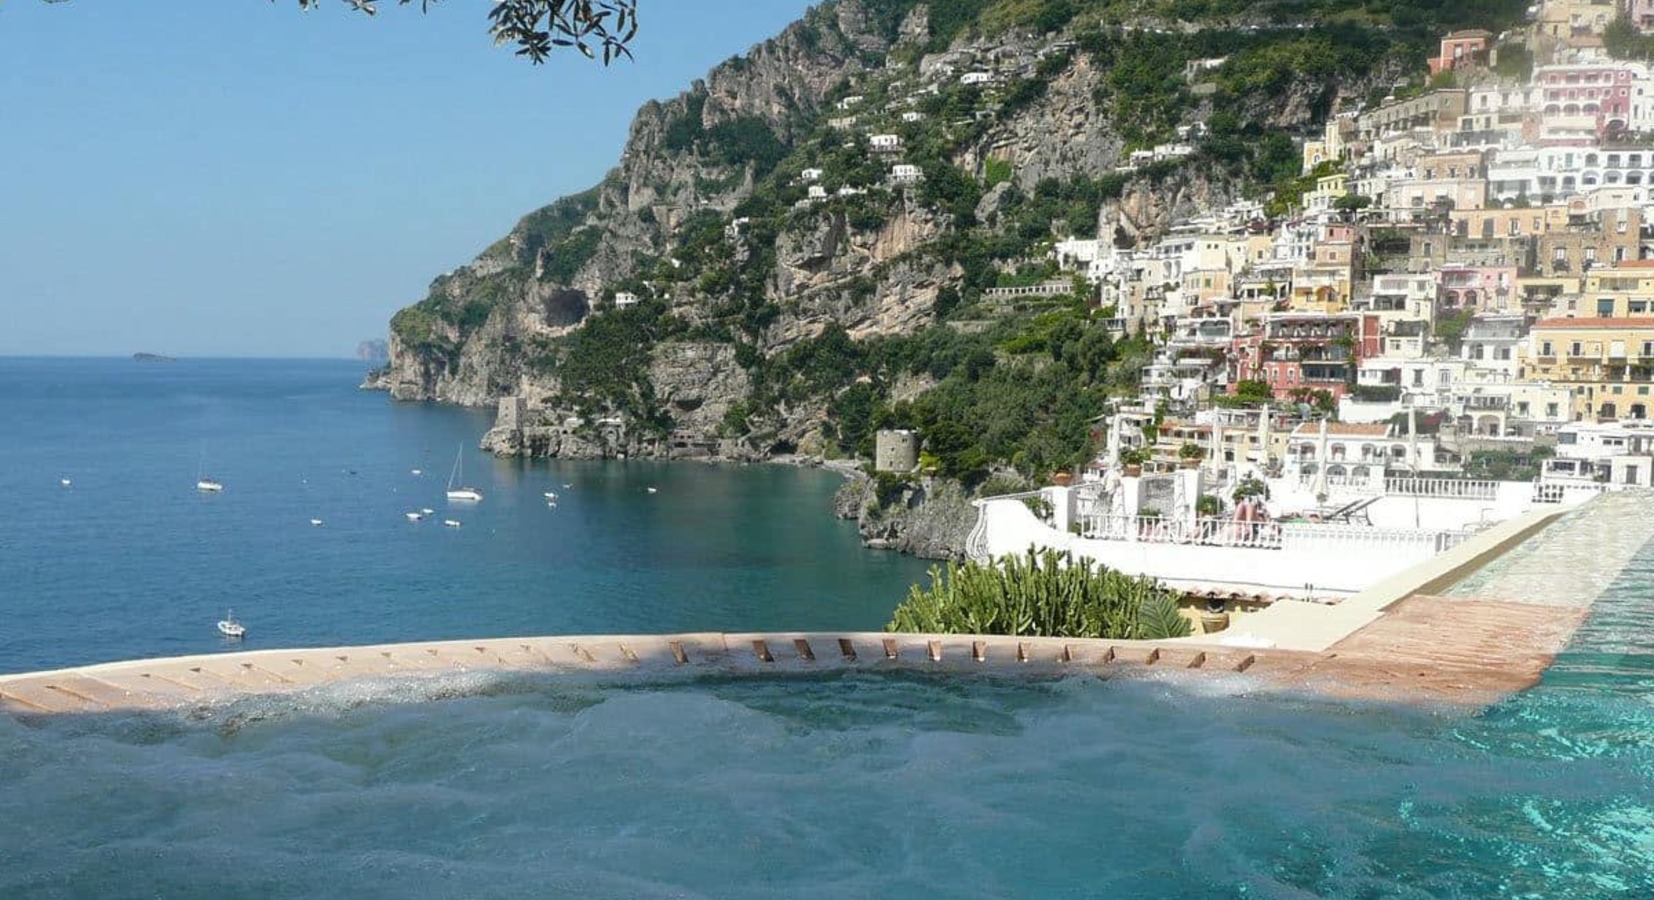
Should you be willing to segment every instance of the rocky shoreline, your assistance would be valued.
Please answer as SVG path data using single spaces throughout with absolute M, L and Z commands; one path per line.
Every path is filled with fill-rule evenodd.
M 809 453 L 772 453 L 741 441 L 727 439 L 678 447 L 668 438 L 639 439 L 618 423 L 567 421 L 558 425 L 538 424 L 525 427 L 512 421 L 517 412 L 507 404 L 500 410 L 503 419 L 481 437 L 478 447 L 497 456 L 594 460 L 617 459 L 661 459 L 687 462 L 765 464 L 828 469 L 845 477 L 845 483 L 834 495 L 832 513 L 840 519 L 855 519 L 863 544 L 870 549 L 891 550 L 927 559 L 964 560 L 966 539 L 978 516 L 966 489 L 955 480 L 920 475 L 880 494 L 879 482 L 865 474 L 862 461 L 829 459 Z M 389 368 L 370 370 L 359 389 L 386 391 L 397 401 Z

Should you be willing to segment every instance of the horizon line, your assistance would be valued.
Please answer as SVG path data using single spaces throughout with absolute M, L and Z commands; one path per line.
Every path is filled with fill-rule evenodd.
M 150 351 L 136 351 L 132 353 L 23 353 L 0 352 L 0 359 L 109 360 L 121 360 L 132 361 L 137 352 L 148 353 L 175 361 L 250 360 L 291 361 L 345 361 L 380 364 L 389 360 L 370 360 L 348 355 L 336 356 L 310 355 L 288 355 L 232 354 L 221 355 L 201 354 L 173 354 Z

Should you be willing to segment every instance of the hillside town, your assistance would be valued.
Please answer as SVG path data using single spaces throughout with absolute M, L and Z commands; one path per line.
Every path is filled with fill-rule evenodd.
M 1496 526 L 1548 508 L 1578 505 L 1605 492 L 1654 486 L 1654 224 L 1648 221 L 1654 174 L 1654 73 L 1646 63 L 1611 57 L 1604 39 L 1610 29 L 1654 32 L 1654 3 L 1556 0 L 1531 8 L 1526 29 L 1500 35 L 1467 29 L 1443 35 L 1422 89 L 1331 115 L 1322 134 L 1301 142 L 1302 197 L 1240 202 L 1181 221 L 1151 245 L 1126 248 L 1105 224 L 1097 238 L 1060 240 L 1051 252 L 1064 275 L 1083 276 L 1115 335 L 1142 337 L 1155 348 L 1138 392 L 1096 419 L 1093 438 L 1103 450 L 1085 469 L 1033 494 L 984 502 L 968 552 L 985 559 L 1031 545 L 1059 549 L 1124 570 L 1151 574 L 1211 600 L 1198 628 L 1273 647 L 1275 627 L 1302 613 L 1273 599 L 1341 603 Z M 1532 63 L 1528 79 L 1510 78 L 1500 50 Z M 1215 60 L 1188 69 L 1193 80 L 1222 64 Z M 901 436 L 880 435 L 884 448 L 901 448 Z
M 1302 171 L 1309 188 L 1285 216 L 1267 217 L 1262 203 L 1246 201 L 1177 224 L 1152 247 L 1119 250 L 1104 227 L 1096 239 L 1061 241 L 1052 251 L 1061 268 L 1088 279 L 1117 334 L 1144 334 L 1156 340 L 1156 358 L 1143 369 L 1142 395 L 1099 424 L 1110 445 L 1087 474 L 1096 479 L 1117 462 L 1170 471 L 1192 456 L 1220 466 L 1252 463 L 1303 479 L 1357 482 L 1391 477 L 1536 479 L 1548 485 L 1654 485 L 1654 221 L 1654 71 L 1644 62 L 1615 59 L 1605 50 L 1604 33 L 1617 21 L 1654 31 L 1654 5 L 1643 0 L 1549 0 L 1531 9 L 1525 31 L 1457 31 L 1443 36 L 1424 88 L 1414 96 L 1388 96 L 1377 106 L 1336 111 L 1319 137 L 1302 142 Z M 1523 82 L 1498 73 L 1500 51 L 1531 57 L 1531 78 Z M 1191 65 L 1189 77 L 1198 80 L 1211 66 Z

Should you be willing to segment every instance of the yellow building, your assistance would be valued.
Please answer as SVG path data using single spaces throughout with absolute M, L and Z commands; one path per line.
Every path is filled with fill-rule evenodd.
M 1353 130 L 1351 120 L 1338 116 L 1331 116 L 1326 120 L 1322 140 L 1307 140 L 1302 147 L 1302 173 L 1306 175 L 1310 173 L 1319 165 L 1324 162 L 1341 160 L 1345 154 L 1346 148 L 1345 133 Z
M 1614 318 L 1632 318 L 1654 315 L 1654 260 L 1638 260 L 1619 263 L 1610 268 L 1592 269 L 1586 277 L 1583 294 L 1577 314 Z
M 1654 316 L 1634 317 L 1556 318 L 1542 320 L 1534 325 L 1520 359 L 1519 379 L 1528 382 L 1548 382 L 1554 386 L 1572 389 L 1573 419 L 1589 421 L 1647 418 L 1654 401 Z
M 1487 239 L 1537 236 L 1565 228 L 1569 220 L 1569 209 L 1562 204 L 1526 208 L 1455 208 L 1449 214 L 1456 234 L 1465 237 Z

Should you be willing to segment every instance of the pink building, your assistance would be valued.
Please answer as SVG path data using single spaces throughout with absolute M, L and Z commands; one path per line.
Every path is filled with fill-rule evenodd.
M 1630 22 L 1641 31 L 1646 32 L 1654 31 L 1654 0 L 1623 0 L 1626 14 Z
M 1449 310 L 1464 307 L 1472 307 L 1483 310 L 1506 308 L 1511 301 L 1517 276 L 1517 269 L 1513 266 L 1474 266 L 1448 265 L 1441 269 L 1438 276 L 1438 309 Z
M 1621 130 L 1629 126 L 1636 78 L 1631 66 L 1609 62 L 1545 66 L 1534 77 L 1540 88 L 1541 114 L 1546 131 L 1576 122 L 1592 125 L 1599 138 L 1610 131 Z
M 1427 60 L 1432 75 L 1447 71 L 1478 65 L 1487 65 L 1488 51 L 1493 35 L 1486 30 L 1458 30 L 1449 34 L 1440 41 L 1440 56 Z

